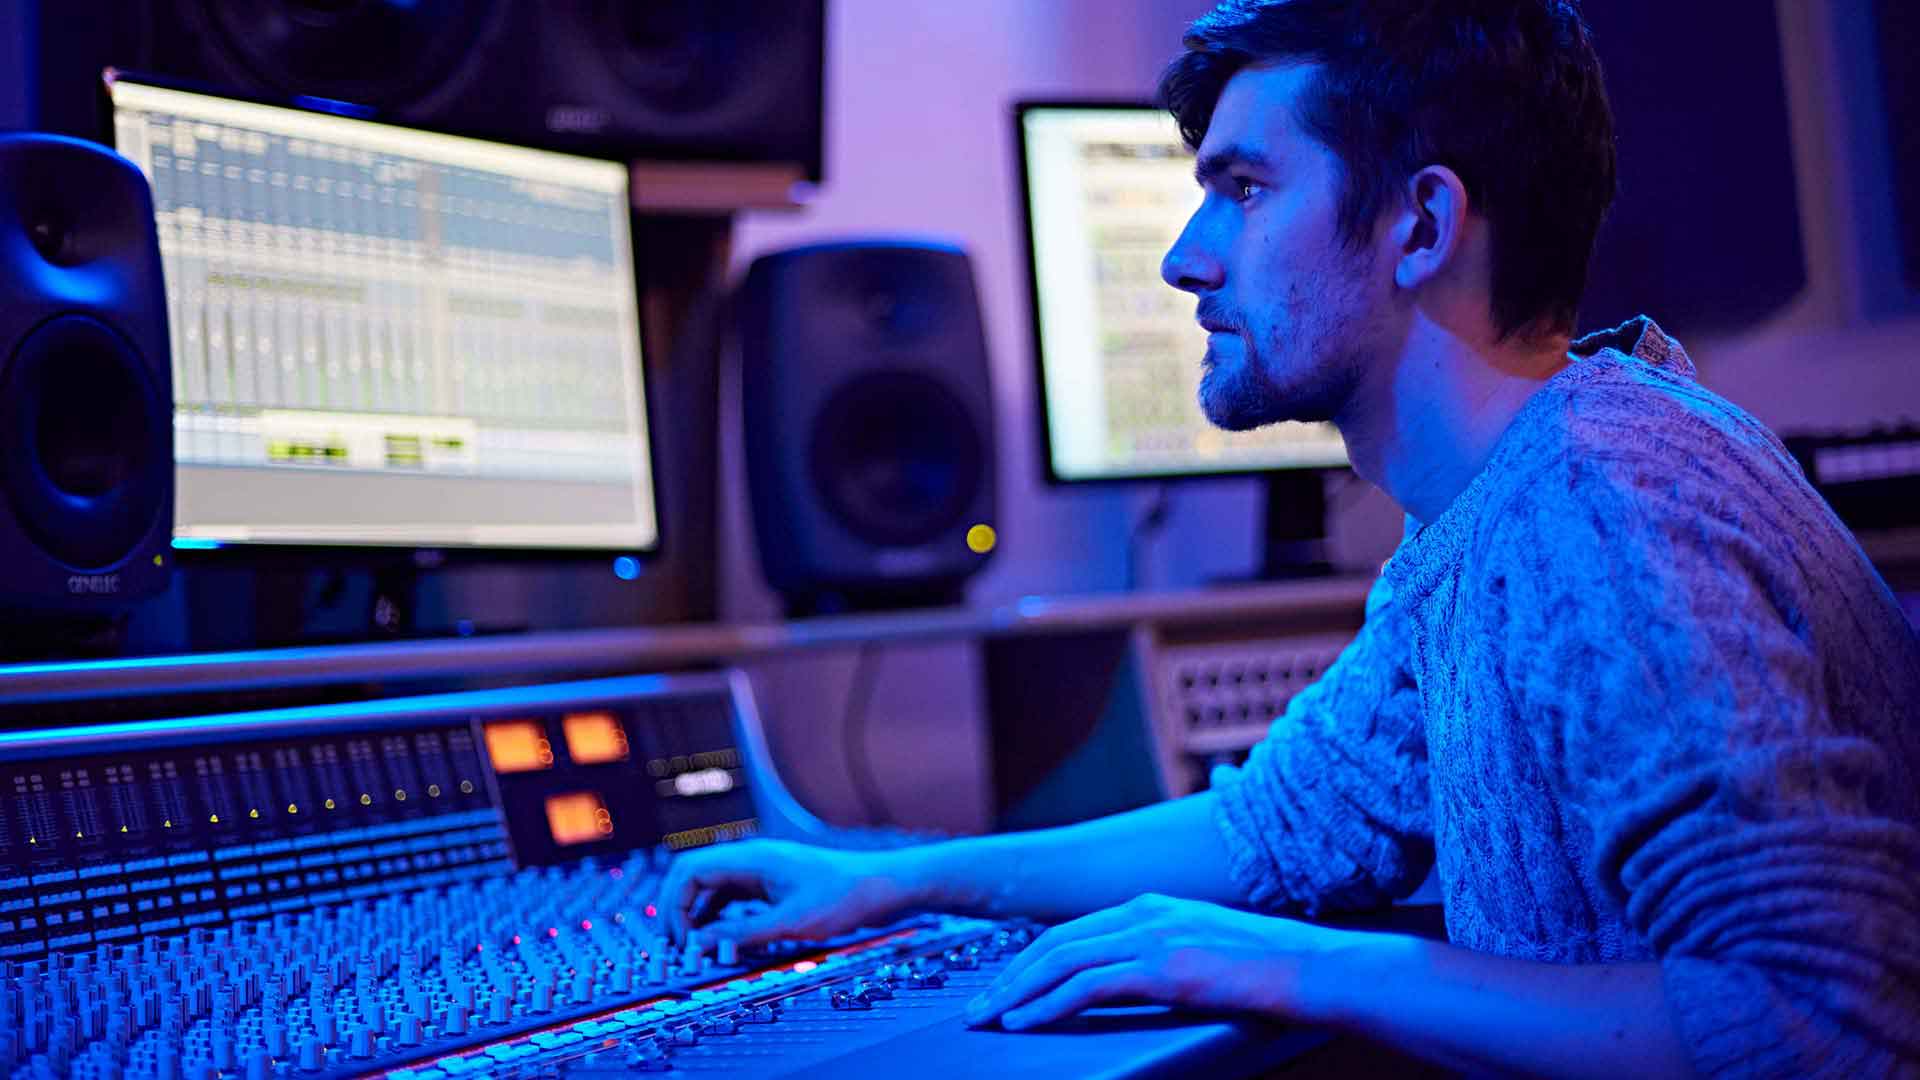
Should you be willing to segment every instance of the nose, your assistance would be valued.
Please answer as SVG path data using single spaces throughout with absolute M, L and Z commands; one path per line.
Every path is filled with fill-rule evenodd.
M 1223 265 L 1214 253 L 1210 237 L 1203 223 L 1204 204 L 1189 219 L 1181 233 L 1164 256 L 1161 265 L 1161 276 L 1167 284 L 1186 292 L 1198 294 L 1216 289 L 1223 283 Z

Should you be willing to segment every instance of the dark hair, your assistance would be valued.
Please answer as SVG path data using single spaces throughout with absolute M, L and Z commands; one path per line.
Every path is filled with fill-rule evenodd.
M 1472 206 L 1491 224 L 1492 315 L 1501 338 L 1533 329 L 1572 333 L 1595 237 L 1616 187 L 1613 123 L 1591 37 L 1574 0 L 1227 0 L 1192 23 L 1184 38 L 1185 52 L 1163 73 L 1159 94 L 1191 147 L 1199 147 L 1225 84 L 1244 67 L 1277 63 L 1311 63 L 1320 69 L 1298 105 L 1298 123 L 1339 158 L 1344 174 L 1337 231 L 1344 243 L 1356 249 L 1370 238 L 1373 225 L 1405 179 L 1426 165 L 1444 164 L 1462 178 Z

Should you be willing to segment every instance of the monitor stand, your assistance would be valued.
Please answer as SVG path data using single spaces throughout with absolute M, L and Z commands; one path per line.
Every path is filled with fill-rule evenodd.
M 442 599 L 446 584 L 436 576 L 447 572 L 437 551 L 377 555 L 353 564 L 336 555 L 316 566 L 299 566 L 290 561 L 196 567 L 183 574 L 187 591 L 186 624 L 192 651 L 217 651 L 469 636 L 478 633 L 516 632 L 528 628 L 523 624 L 490 625 L 479 629 L 469 620 L 449 617 Z
M 1273 471 L 1264 476 L 1265 509 L 1260 546 L 1260 565 L 1257 577 L 1262 580 L 1279 580 L 1328 575 L 1334 571 L 1327 552 L 1325 470 L 1315 469 L 1291 469 Z
M 373 572 L 366 622 L 370 635 L 376 638 L 408 638 L 420 636 L 418 616 L 423 568 L 412 564 L 381 567 Z
M 963 583 L 960 579 L 939 579 L 931 582 L 917 582 L 911 585 L 840 588 L 827 587 L 784 594 L 782 600 L 788 620 L 822 616 L 873 613 L 962 606 L 965 598 Z

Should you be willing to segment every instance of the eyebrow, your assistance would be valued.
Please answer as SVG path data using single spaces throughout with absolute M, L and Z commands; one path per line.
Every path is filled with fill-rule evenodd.
M 1206 186 L 1237 165 L 1249 167 L 1259 171 L 1271 172 L 1275 166 L 1273 159 L 1262 152 L 1240 144 L 1232 144 L 1209 153 L 1198 160 L 1194 170 L 1195 181 L 1202 186 Z

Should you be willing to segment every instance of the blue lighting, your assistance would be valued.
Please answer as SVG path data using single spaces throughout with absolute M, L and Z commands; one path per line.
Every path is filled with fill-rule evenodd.
M 582 695 L 641 696 L 663 692 L 671 683 L 665 675 L 641 675 L 564 683 L 445 693 L 390 700 L 378 700 L 282 708 L 244 713 L 97 724 L 0 733 L 0 757 L 18 749 L 30 749 L 53 740 L 79 739 L 94 742 L 129 739 L 209 739 L 232 738 L 268 731 L 287 724 L 321 724 L 327 727 L 416 723 L 425 717 L 460 717 L 506 709 L 536 707 Z M 116 666 L 137 666 L 123 661 Z
M 177 550 L 213 550 L 221 547 L 222 543 L 217 540 L 194 538 L 173 537 L 170 545 Z
M 636 559 L 630 556 L 621 555 L 613 560 L 613 571 L 616 577 L 624 581 L 632 581 L 637 579 L 640 573 L 640 564 Z

